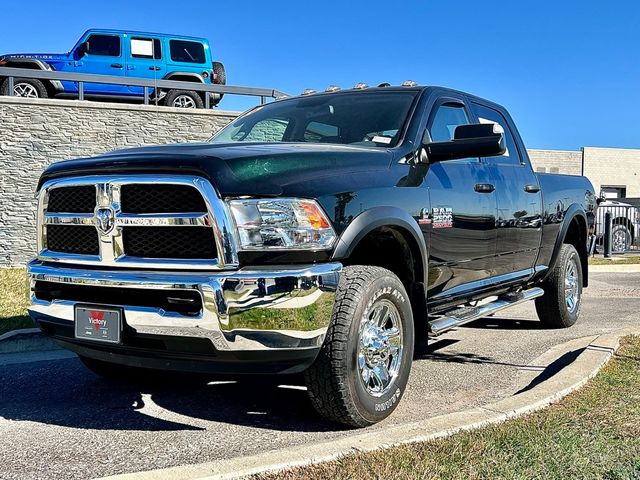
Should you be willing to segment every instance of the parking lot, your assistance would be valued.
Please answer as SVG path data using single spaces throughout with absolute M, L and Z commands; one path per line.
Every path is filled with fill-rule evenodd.
M 0 449 L 3 453 L 0 469 L 0 479 L 42 478 L 55 479 L 87 478 L 230 458 L 349 435 L 349 431 L 324 422 L 317 417 L 300 385 L 280 386 L 255 381 L 214 383 L 204 386 L 194 385 L 152 384 L 139 388 L 105 383 L 86 370 L 76 358 L 5 365 L 0 371 Z M 636 326 L 640 307 L 640 274 L 620 273 L 592 273 L 590 286 L 585 292 L 582 315 L 578 325 L 566 330 L 546 330 L 541 328 L 531 304 L 509 310 L 504 316 L 482 319 L 446 334 L 433 343 L 429 351 L 414 363 L 408 390 L 399 408 L 392 417 L 375 428 L 412 421 L 484 404 L 510 395 L 531 381 L 531 372 L 522 369 L 550 348 L 569 340 Z

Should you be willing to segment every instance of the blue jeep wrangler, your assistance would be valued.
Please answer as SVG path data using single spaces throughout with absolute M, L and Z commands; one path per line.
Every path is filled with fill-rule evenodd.
M 10 54 L 0 55 L 0 66 L 141 78 L 172 80 L 225 85 L 226 81 L 225 69 L 221 63 L 212 61 L 209 43 L 206 39 L 181 36 L 132 31 L 91 29 L 85 32 L 71 51 L 65 54 Z M 51 81 L 16 77 L 14 81 L 14 95 L 23 97 L 42 98 L 57 96 L 78 96 L 78 83 L 70 81 Z M 123 98 L 129 100 L 144 100 L 143 87 L 110 84 L 84 83 L 85 97 L 98 98 Z M 167 106 L 187 108 L 203 108 L 205 104 L 204 93 L 191 90 L 160 90 L 153 92 L 154 100 Z M 9 80 L 0 77 L 2 95 L 9 95 Z M 211 105 L 217 105 L 222 98 L 221 94 L 208 93 Z

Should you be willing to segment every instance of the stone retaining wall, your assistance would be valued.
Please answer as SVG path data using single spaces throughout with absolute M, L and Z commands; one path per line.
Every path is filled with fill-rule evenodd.
M 94 155 L 117 149 L 145 145 L 191 141 L 202 141 L 237 116 L 237 112 L 194 110 L 190 111 L 164 107 L 79 101 L 13 98 L 0 96 L 0 267 L 21 266 L 35 254 L 35 189 L 39 175 L 51 163 L 60 160 Z

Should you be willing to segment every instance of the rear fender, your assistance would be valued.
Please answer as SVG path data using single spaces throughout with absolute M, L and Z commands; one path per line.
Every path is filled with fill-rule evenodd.
M 581 259 L 583 278 L 583 286 L 588 287 L 588 264 L 587 229 L 588 221 L 584 209 L 581 205 L 574 203 L 567 209 L 560 229 L 555 241 L 554 247 L 547 273 L 544 277 L 545 280 L 551 273 L 556 264 L 560 249 L 565 241 L 570 227 L 573 221 L 577 219 L 581 229 L 581 236 L 580 238 L 581 244 L 576 247 Z

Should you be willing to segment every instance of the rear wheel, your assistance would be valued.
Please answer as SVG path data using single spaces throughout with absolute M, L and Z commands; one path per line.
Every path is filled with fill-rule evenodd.
M 374 424 L 388 417 L 397 406 L 406 387 L 411 367 L 414 343 L 414 334 L 411 303 L 403 285 L 395 274 L 383 268 L 368 266 L 349 266 L 344 269 L 339 285 L 331 323 L 324 343 L 315 362 L 304 374 L 311 402 L 319 413 L 328 419 L 351 426 L 362 427 Z
M 541 322 L 548 326 L 556 328 L 566 328 L 572 326 L 577 321 L 580 311 L 583 279 L 582 274 L 581 261 L 578 253 L 574 246 L 569 244 L 563 244 L 552 272 L 543 286 L 545 294 L 535 300 L 536 311 Z
M 14 80 L 13 95 L 18 97 L 29 98 L 48 98 L 48 93 L 46 87 L 40 80 L 35 79 L 15 78 Z M 3 95 L 9 95 L 9 80 L 7 77 L 3 82 L 0 88 Z
M 167 94 L 164 101 L 166 106 L 178 108 L 204 108 L 204 104 L 202 99 L 198 93 L 194 91 L 176 90 L 170 90 Z

